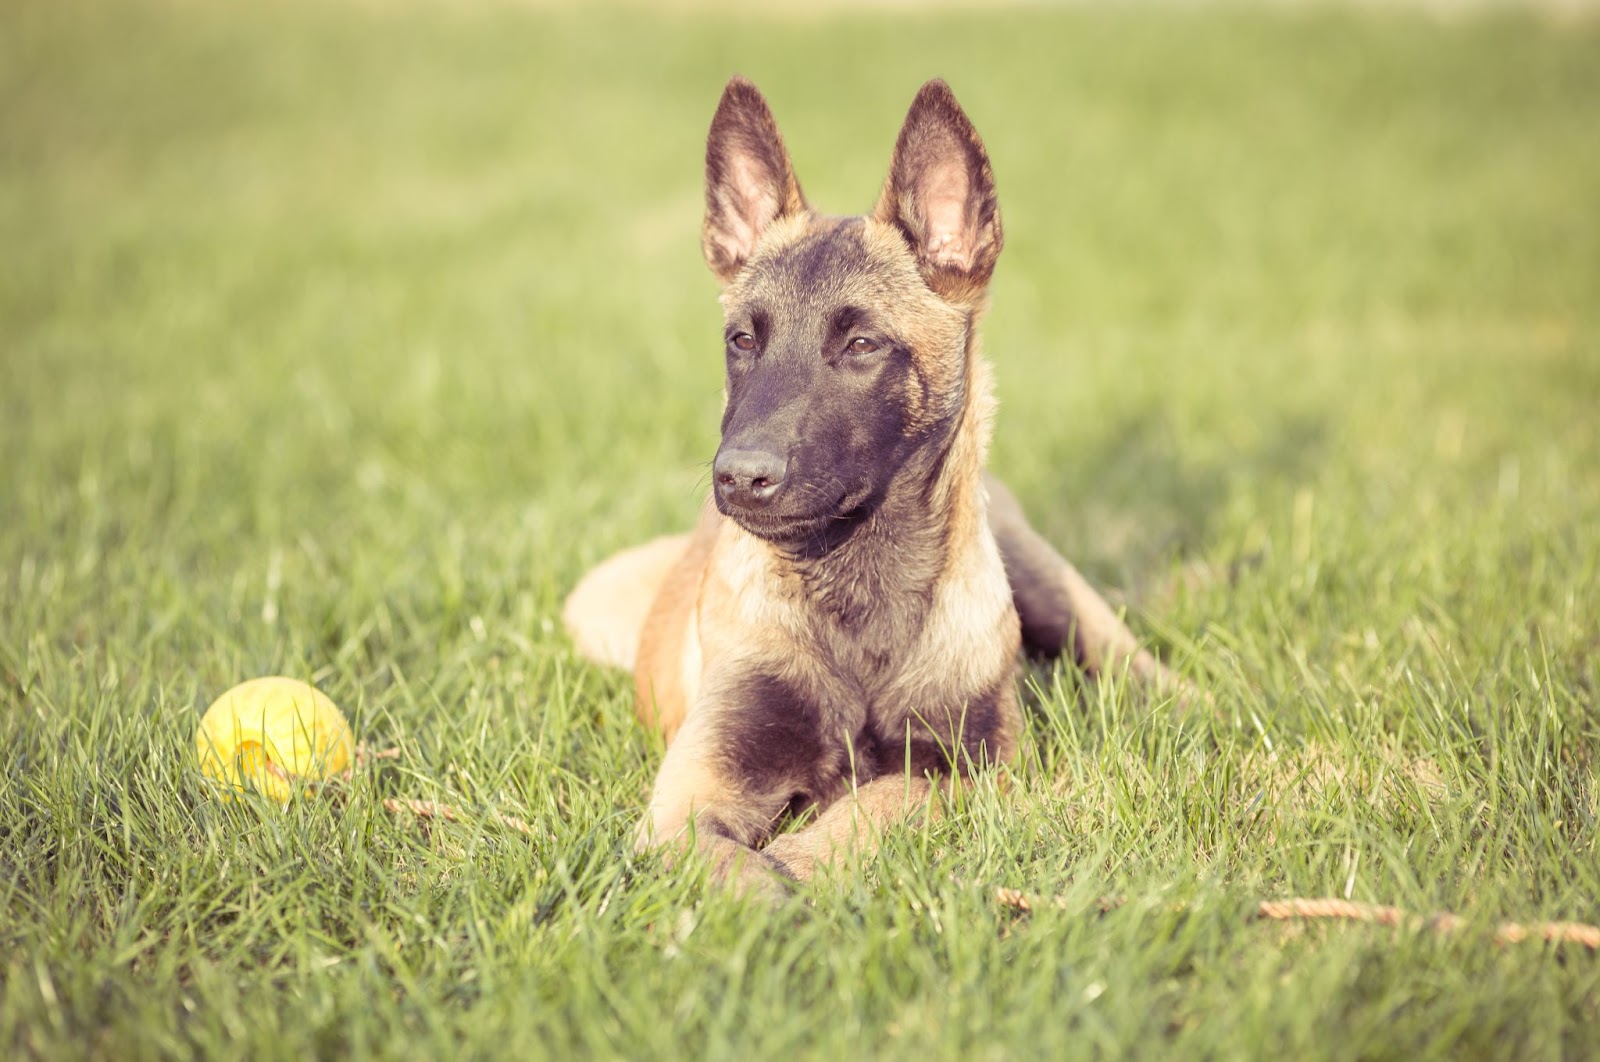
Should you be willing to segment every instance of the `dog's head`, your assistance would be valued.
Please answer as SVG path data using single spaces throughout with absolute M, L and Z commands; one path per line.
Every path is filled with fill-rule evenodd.
M 919 91 L 902 126 L 877 208 L 864 217 L 838 218 L 815 214 L 806 203 L 772 113 L 753 83 L 738 77 L 729 82 L 712 123 L 707 147 L 707 210 L 703 234 L 704 256 L 724 287 L 727 399 L 712 480 L 718 508 L 753 534 L 782 545 L 825 548 L 880 503 L 891 483 L 934 469 L 957 430 L 967 400 L 969 339 L 1003 241 L 992 173 L 983 144 L 946 84 L 931 80 Z

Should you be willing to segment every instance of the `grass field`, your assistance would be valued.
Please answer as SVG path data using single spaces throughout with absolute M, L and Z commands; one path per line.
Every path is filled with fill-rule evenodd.
M 1600 22 L 1488 13 L 1444 20 L 1402 11 L 1098 8 L 764 16 L 447 5 L 12 2 L 0 11 L 0 1050 L 42 1057 L 262 1056 L 1137 1057 L 1584 1057 L 1600 1052 L 1600 954 L 1489 939 L 1501 919 L 1600 921 Z M 1004 792 L 984 785 L 940 824 L 897 832 L 880 858 L 760 911 L 629 850 L 659 748 L 632 720 L 628 679 L 581 663 L 556 620 L 563 593 L 606 552 L 690 521 L 715 444 L 722 372 L 715 285 L 698 260 L 701 140 L 723 80 L 740 70 L 768 91 L 813 202 L 843 212 L 870 206 L 907 102 L 925 77 L 947 77 L 989 142 L 1009 234 L 985 331 L 1003 402 L 992 461 L 1051 537 L 1127 604 L 1135 627 L 1216 698 L 1223 720 L 1181 727 L 1114 681 L 1083 689 L 1068 669 L 1031 671 L 1029 740 Z M 289 805 L 213 800 L 193 766 L 197 714 L 235 681 L 279 672 L 314 680 L 348 711 L 362 739 L 403 753 L 345 790 Z M 1461 931 L 1250 921 L 1263 898 L 1342 896 L 1464 916 Z M 425 826 L 382 809 L 391 795 L 449 800 L 475 820 Z M 1027 917 L 994 903 L 999 884 L 1066 900 Z M 496 809 L 531 821 L 533 839 L 488 824 Z

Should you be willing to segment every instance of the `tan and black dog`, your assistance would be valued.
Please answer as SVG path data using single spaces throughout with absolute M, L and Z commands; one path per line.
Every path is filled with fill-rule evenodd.
M 662 539 L 613 557 L 587 576 L 567 601 L 565 619 L 581 651 L 593 659 L 634 668 L 639 714 L 670 742 L 639 835 L 640 846 L 695 842 L 721 877 L 757 891 L 778 885 L 775 874 L 806 879 L 820 863 L 871 845 L 881 827 L 927 805 L 931 784 L 1011 757 L 1020 731 L 1015 689 L 1020 651 L 1073 655 L 1091 673 L 1117 665 L 1164 686 L 1173 682 L 1080 575 L 1029 527 L 1010 492 L 983 472 L 994 400 L 976 329 L 1003 239 L 993 177 L 983 144 L 946 84 L 931 80 L 917 94 L 895 145 L 887 182 L 871 215 L 838 219 L 810 210 L 772 115 L 754 84 L 737 77 L 728 84 L 709 130 L 704 255 L 723 286 L 726 404 L 713 468 L 713 500 L 693 534 Z M 771 837 L 787 812 L 816 814 L 803 828 Z

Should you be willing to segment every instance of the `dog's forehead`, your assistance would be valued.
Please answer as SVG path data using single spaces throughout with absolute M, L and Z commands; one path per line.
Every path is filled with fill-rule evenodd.
M 746 267 L 730 283 L 723 293 L 724 306 L 732 314 L 757 306 L 802 315 L 823 313 L 844 304 L 875 308 L 889 315 L 898 310 L 931 309 L 931 304 L 943 304 L 922 281 L 914 258 L 902 238 L 890 228 L 864 217 L 823 217 L 811 215 L 781 222 L 768 229 Z

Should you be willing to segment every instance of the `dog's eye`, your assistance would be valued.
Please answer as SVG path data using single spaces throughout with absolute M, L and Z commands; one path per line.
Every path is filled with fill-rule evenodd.
M 865 337 L 856 337 L 847 345 L 847 351 L 852 354 L 861 355 L 867 355 L 879 351 L 879 345 L 872 340 Z
M 751 351 L 755 348 L 756 344 L 754 337 L 748 333 L 741 332 L 733 336 L 732 341 L 733 346 L 740 351 L 747 352 Z

